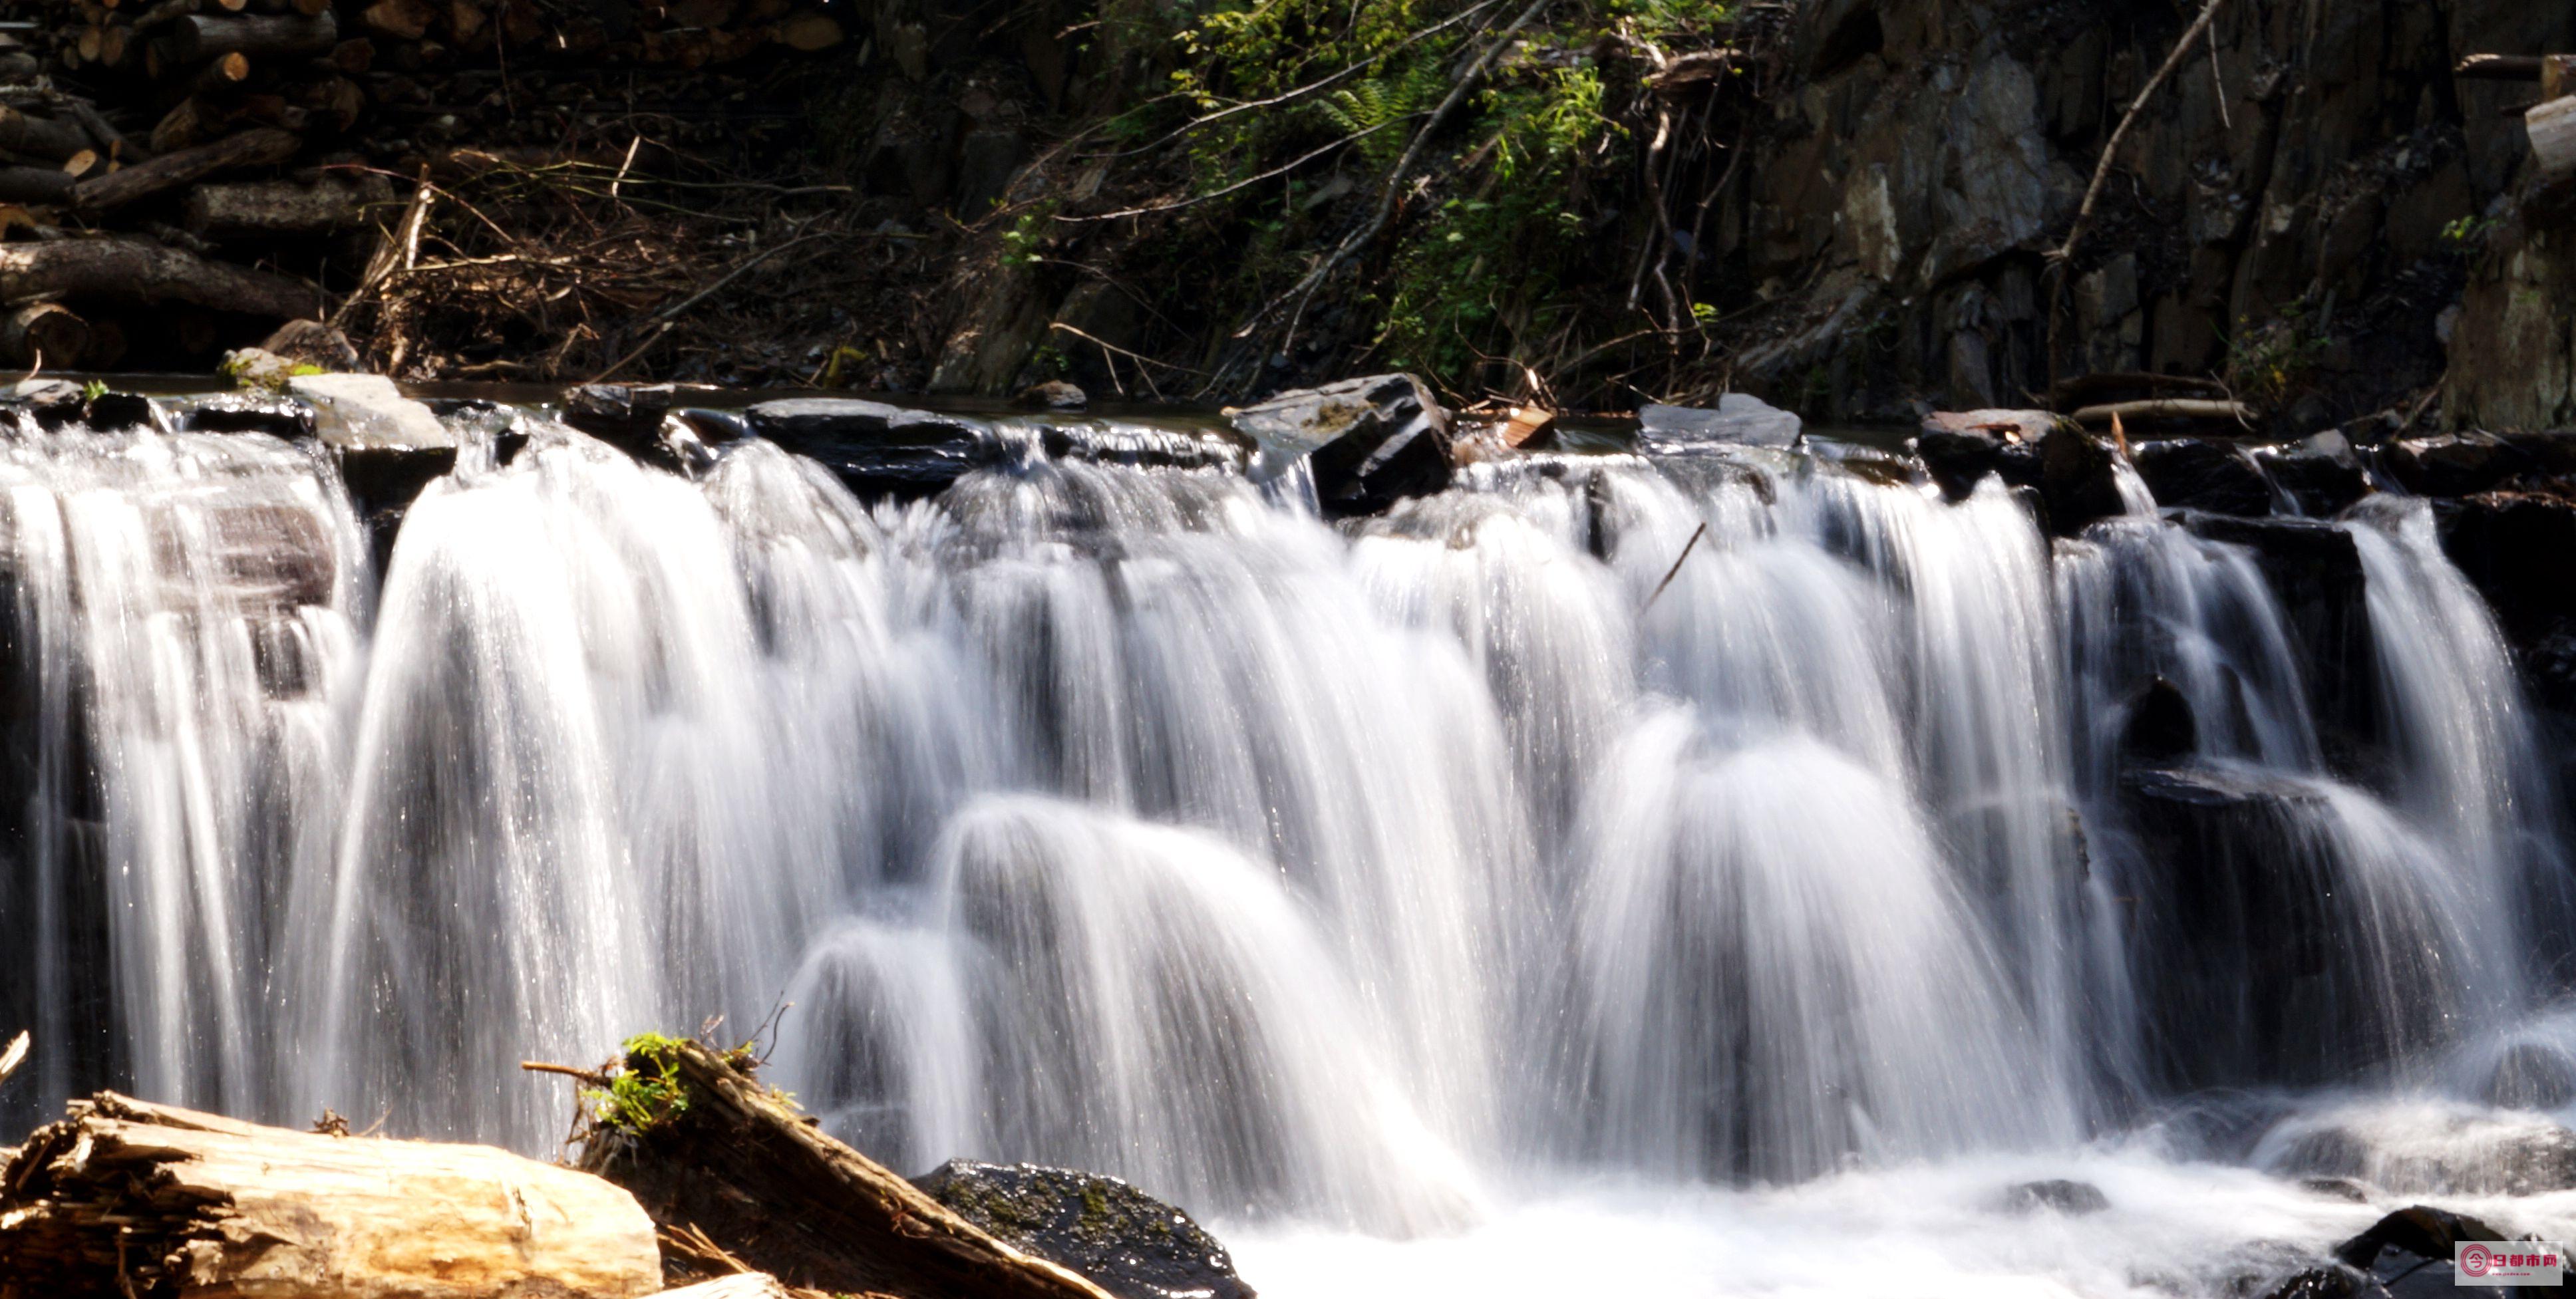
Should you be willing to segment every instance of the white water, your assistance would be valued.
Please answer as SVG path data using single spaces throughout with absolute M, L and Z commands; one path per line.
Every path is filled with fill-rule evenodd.
M 2557 946 L 2562 844 L 2501 642 L 2416 511 L 2374 506 L 2349 525 L 2366 579 L 2386 769 L 2330 770 L 2294 632 L 2250 555 L 2133 512 L 2052 549 L 1997 483 L 1957 506 L 1795 456 L 1479 466 L 1451 493 L 1339 532 L 1230 475 L 1030 462 L 967 480 L 933 503 L 865 508 L 817 468 L 759 443 L 734 446 L 700 482 L 641 468 L 573 432 L 544 427 L 506 467 L 482 448 L 411 508 L 380 589 L 337 487 L 303 453 L 259 438 L 19 437 L 0 459 L 20 644 L 11 695 L 31 808 L 0 919 L 20 993 L 0 1006 L 38 1029 L 43 1103 L 102 1082 L 285 1122 L 332 1109 L 394 1130 L 553 1146 L 567 1101 L 515 1062 L 599 1058 L 630 1032 L 781 1019 L 774 1072 L 836 1131 L 911 1171 L 955 1155 L 1048 1160 L 1120 1173 L 1217 1221 L 1264 1293 L 1659 1291 L 1849 1293 L 1812 1261 L 1827 1252 L 1920 1294 L 2204 1292 L 2284 1270 L 2372 1216 L 2268 1174 L 2310 1127 L 2359 1134 L 2380 1207 L 2485 1190 L 2420 1151 L 2450 1140 L 2474 1168 L 2504 1119 L 2432 1123 L 2424 1106 L 2470 1106 L 2508 1044 L 2576 1042 L 2570 1020 L 2535 1006 Z M 2214 1109 L 2175 1089 L 2161 861 L 2122 793 L 2125 700 L 2152 674 L 2172 679 L 2199 721 L 2198 778 L 2252 791 L 2248 814 L 2332 943 L 2306 996 L 2337 1012 L 2324 1093 Z M 2009 1213 L 2004 1188 L 2046 1176 L 2091 1180 L 2114 1204 L 2097 1218 Z M 2477 1203 L 2523 1230 L 2576 1229 L 2565 1194 Z

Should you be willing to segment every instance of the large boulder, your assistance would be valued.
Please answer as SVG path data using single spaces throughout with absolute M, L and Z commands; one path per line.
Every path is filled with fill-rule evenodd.
M 1777 408 L 1745 393 L 1731 393 L 1723 395 L 1715 409 L 1651 404 L 1639 408 L 1640 438 L 1647 450 L 1674 453 L 1721 445 L 1785 448 L 1796 446 L 1802 434 L 1802 422 L 1797 415 Z
M 2442 498 L 2467 496 L 2492 490 L 2533 465 L 2529 457 L 2496 436 L 2473 432 L 2397 441 L 2384 448 L 2384 463 L 2391 477 L 2416 495 Z
M 2126 504 L 2118 484 L 2118 455 L 2108 443 L 2075 428 L 2060 426 L 2047 433 L 2039 445 L 2040 489 L 2052 530 L 2059 536 L 2075 536 L 2092 523 L 2126 513 Z
M 753 433 L 825 465 L 862 498 L 918 499 L 935 495 L 969 472 L 1006 463 L 1005 445 L 984 421 L 901 408 L 865 400 L 834 398 L 797 398 L 755 404 L 744 414 Z
M 2289 445 L 2256 449 L 2253 454 L 2274 487 L 2302 516 L 2332 517 L 2371 491 L 2361 460 L 2341 431 L 2329 430 Z
M 2366 583 L 2358 547 L 2349 531 L 2328 521 L 2283 517 L 2253 519 L 2194 512 L 2183 515 L 2185 525 L 2198 536 L 2247 548 L 2283 612 L 2310 696 L 2311 709 L 2330 763 L 2345 775 L 2368 775 L 2379 745 L 2377 654 L 2369 617 Z
M 2258 517 L 2272 514 L 2272 491 L 2257 463 L 2241 448 L 2229 442 L 2192 438 L 2144 442 L 2133 447 L 2133 463 L 2161 506 L 2199 509 L 2226 515 Z
M 1448 486 L 1453 462 L 1449 416 L 1418 378 L 1400 373 L 1350 380 L 1318 388 L 1291 392 L 1251 406 L 1225 410 L 1234 428 L 1261 448 L 1254 472 L 1265 479 L 1278 477 L 1302 460 L 1311 473 L 1319 511 L 1332 519 L 1380 513 L 1401 499 L 1436 494 Z
M 1072 1269 L 1121 1299 L 1251 1299 L 1256 1292 L 1237 1276 L 1226 1249 L 1182 1211 L 1116 1178 L 1026 1164 L 1006 1165 L 954 1160 L 913 1181 L 916 1186 L 982 1229 L 1018 1249 Z
M 2033 410 L 1981 410 L 1965 412 L 1936 412 L 1923 419 L 1915 441 L 1915 451 L 1948 499 L 1964 499 L 1986 475 L 2002 468 L 2007 457 L 2025 458 L 2056 425 L 2056 417 L 2046 412 Z

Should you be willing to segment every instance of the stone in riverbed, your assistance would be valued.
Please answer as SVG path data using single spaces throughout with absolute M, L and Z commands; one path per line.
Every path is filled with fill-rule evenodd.
M 1802 435 L 1802 422 L 1798 416 L 1743 393 L 1727 393 L 1715 409 L 1648 404 L 1638 410 L 1642 443 L 1648 451 L 1685 452 L 1713 445 L 1729 445 L 1786 448 L 1795 446 Z
M 2133 463 L 2161 506 L 2194 508 L 2231 516 L 2260 517 L 2272 514 L 2272 492 L 2263 474 L 2252 459 L 2236 445 L 2204 439 L 2172 439 L 2138 443 L 2133 449 Z
M 2032 410 L 1981 410 L 1965 412 L 1936 412 L 1924 418 L 1916 439 L 1916 452 L 1948 500 L 1964 500 L 1986 475 L 2001 468 L 2007 456 L 2019 451 L 2025 455 L 2056 425 L 2056 417 L 2047 412 Z
M 2418 495 L 2440 498 L 2468 496 L 2495 489 L 2533 464 L 2530 458 L 2495 436 L 2474 432 L 2404 440 L 2388 444 L 2384 460 L 2390 475 L 2409 491 Z
M 2040 488 L 2052 531 L 2061 536 L 2074 536 L 2094 522 L 2124 513 L 2127 507 L 2119 489 L 2116 454 L 2108 443 L 2076 429 L 2058 426 L 2045 435 L 2039 447 Z
M 1449 485 L 1453 458 L 1449 416 L 1418 378 L 1397 372 L 1283 394 L 1258 404 L 1224 411 L 1234 428 L 1261 447 L 1253 472 L 1257 478 L 1277 478 L 1303 459 L 1312 475 L 1318 507 L 1325 517 L 1335 519 L 1378 514 L 1403 498 L 1434 495 Z
M 369 374 L 298 375 L 286 380 L 286 391 L 314 409 L 316 436 L 327 445 L 344 446 L 431 448 L 456 446 L 457 439 L 423 403 L 404 397 L 389 378 Z
M 934 496 L 968 472 L 1005 463 L 1005 451 L 989 426 L 977 420 L 906 409 L 864 400 L 832 398 L 800 398 L 758 403 L 744 413 L 751 432 L 825 465 L 863 499 L 888 498 L 908 500 Z
M 2104 1211 L 2110 1208 L 2110 1201 L 2100 1189 L 2089 1183 L 2065 1179 L 2052 1179 L 2019 1184 L 2007 1189 L 2004 1206 L 2011 1212 L 2025 1214 L 2046 1210 L 2069 1216 L 2080 1216 Z
M 2361 462 L 2343 433 L 2330 429 L 2293 444 L 2256 450 L 2253 454 L 2276 490 L 2286 497 L 2302 515 L 2321 518 L 2336 515 L 2371 491 Z
M 1012 1246 L 1076 1271 L 1121 1299 L 1252 1299 L 1256 1292 L 1235 1274 L 1228 1251 L 1183 1212 L 1118 1179 L 1034 1165 L 999 1165 L 954 1159 L 913 1182 L 925 1193 Z
M 1028 409 L 1066 411 L 1086 409 L 1088 402 L 1087 393 L 1077 385 L 1061 380 L 1052 380 L 1029 385 L 1015 396 L 1015 405 Z

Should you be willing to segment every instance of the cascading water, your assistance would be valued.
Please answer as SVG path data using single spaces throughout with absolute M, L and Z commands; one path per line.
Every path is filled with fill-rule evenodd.
M 2541 1001 L 2567 864 L 2502 643 L 2414 505 L 2372 502 L 2336 526 L 2357 559 L 2382 762 L 2359 765 L 2319 704 L 2318 652 L 2254 552 L 2162 519 L 2131 473 L 2124 514 L 2053 546 L 1997 482 L 1954 504 L 1888 473 L 1791 452 L 1545 458 L 1472 467 L 1449 492 L 1338 528 L 1236 474 L 1051 460 L 1042 436 L 926 503 L 864 505 L 817 465 L 747 439 L 685 479 L 538 419 L 507 458 L 488 428 L 409 509 L 377 591 L 356 519 L 325 459 L 259 436 L 24 433 L 0 448 L 10 621 L 10 862 L 0 882 L 0 1014 L 35 1027 L 41 1072 L 0 1104 L 5 1132 L 77 1089 L 111 1083 L 274 1121 L 385 1114 L 388 1129 L 551 1147 L 564 1099 L 517 1074 L 520 1058 L 595 1058 L 630 1032 L 778 1022 L 774 1073 L 836 1132 L 910 1170 L 954 1156 L 1051 1160 L 1119 1173 L 1241 1229 L 1247 1273 L 1272 1294 L 1463 1282 L 1514 1293 L 1568 1280 L 1527 1241 L 1575 1231 L 1666 1258 L 1634 1285 L 1692 1283 L 1670 1251 L 1849 1235 L 1943 1293 L 2040 1276 L 2059 1293 L 2220 1290 L 2250 1242 L 2349 1220 L 2240 1165 L 2308 1172 L 2328 1147 L 2376 1150 L 2355 1171 L 2485 1194 L 2513 1124 L 2485 1108 L 2490 1077 L 2576 1037 Z M 2122 1206 L 2091 1236 L 2049 1219 L 1998 1258 L 1939 1243 L 1999 1214 L 2003 1186 L 2073 1168 Z M 2189 744 L 2145 758 L 2125 737 L 2156 677 L 2193 721 Z M 2309 1107 L 2289 1098 L 2203 1122 L 2185 1092 L 2203 1084 L 2339 1088 Z M 1750 1262 L 1701 1288 L 1795 1291 L 1795 1276 Z M 2422 1149 L 2451 1129 L 2471 1148 L 2452 1169 Z M 2189 1240 L 2205 1265 L 2150 1259 L 2150 1242 Z

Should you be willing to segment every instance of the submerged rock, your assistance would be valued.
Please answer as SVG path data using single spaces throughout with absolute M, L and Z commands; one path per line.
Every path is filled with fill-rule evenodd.
M 2288 446 L 2264 448 L 2252 453 L 2275 489 L 2303 516 L 2332 517 L 2371 491 L 2360 459 L 2343 433 L 2330 429 Z
M 1258 404 L 1225 411 L 1235 428 L 1263 448 L 1255 473 L 1267 479 L 1284 473 L 1301 458 L 1311 471 L 1319 510 L 1330 519 L 1376 514 L 1403 498 L 1436 494 L 1449 485 L 1453 456 L 1448 415 L 1417 377 L 1399 372 L 1287 393 Z
M 1118 1179 L 1034 1165 L 1003 1165 L 954 1160 L 913 1181 L 915 1185 L 981 1228 L 1013 1246 L 1076 1271 L 1122 1299 L 1252 1299 L 1256 1292 L 1237 1276 L 1226 1249 L 1182 1211 Z
M 561 411 L 562 422 L 619 449 L 643 463 L 680 473 L 691 473 L 705 458 L 676 438 L 669 425 L 679 393 L 673 385 L 642 385 L 588 384 L 567 392 Z M 683 423 L 679 436 L 695 441 L 694 426 Z
M 1787 448 L 1798 444 L 1803 425 L 1799 417 L 1744 393 L 1727 393 L 1715 409 L 1651 404 L 1639 408 L 1641 441 L 1647 449 L 1672 453 L 1713 445 L 1730 445 Z
M 2560 1050 L 2542 1043 L 2522 1042 L 2505 1049 L 2490 1072 L 2481 1093 L 2489 1103 L 2505 1108 L 2556 1110 L 2576 1101 L 2576 1063 Z
M 2410 492 L 2429 497 L 2462 497 L 2493 490 L 2530 465 L 2530 459 L 2499 438 L 2483 433 L 2463 433 L 2397 441 L 2386 446 L 2385 461 L 2389 474 Z
M 2334 1247 L 2334 1258 L 2348 1267 L 2368 1270 L 2391 1250 L 2418 1260 L 2433 1260 L 2447 1267 L 2457 1245 L 2464 1241 L 2510 1239 L 2501 1230 L 2479 1219 L 2440 1208 L 2418 1205 L 2391 1212 L 2362 1233 Z
M 826 466 L 862 498 L 917 499 L 937 494 L 968 472 L 1006 462 L 1001 442 L 983 421 L 901 408 L 866 400 L 831 398 L 800 398 L 759 403 L 744 412 L 751 431 Z
M 239 392 L 210 395 L 187 404 L 179 420 L 182 430 L 196 432 L 261 432 L 289 440 L 314 437 L 316 420 L 312 408 L 302 402 L 255 392 Z
M 2133 450 L 2133 463 L 2161 506 L 2199 509 L 2226 515 L 2258 517 L 2272 514 L 2273 494 L 2259 467 L 2242 449 L 2232 444 L 2203 439 L 2175 439 L 2138 443 Z
M 2089 1183 L 2064 1179 L 2052 1179 L 2019 1184 L 2008 1189 L 2004 1198 L 2007 1211 L 2024 1214 L 2046 1210 L 2070 1216 L 2081 1216 L 2110 1209 L 2110 1201 L 2100 1189 Z
M 2129 700 L 2121 736 L 2121 749 L 2126 758 L 2149 765 L 2165 765 L 2183 760 L 2195 753 L 2198 747 L 2197 725 L 2188 700 L 2173 682 L 2158 675 Z
M 2310 707 L 2331 764 L 2344 774 L 2357 774 L 2377 747 L 2379 725 L 2378 660 L 2368 609 L 2368 590 L 2358 547 L 2349 531 L 2326 521 L 2281 517 L 2250 519 L 2196 512 L 2184 516 L 2185 525 L 2200 537 L 2247 548 L 2285 615 L 2310 698 Z

